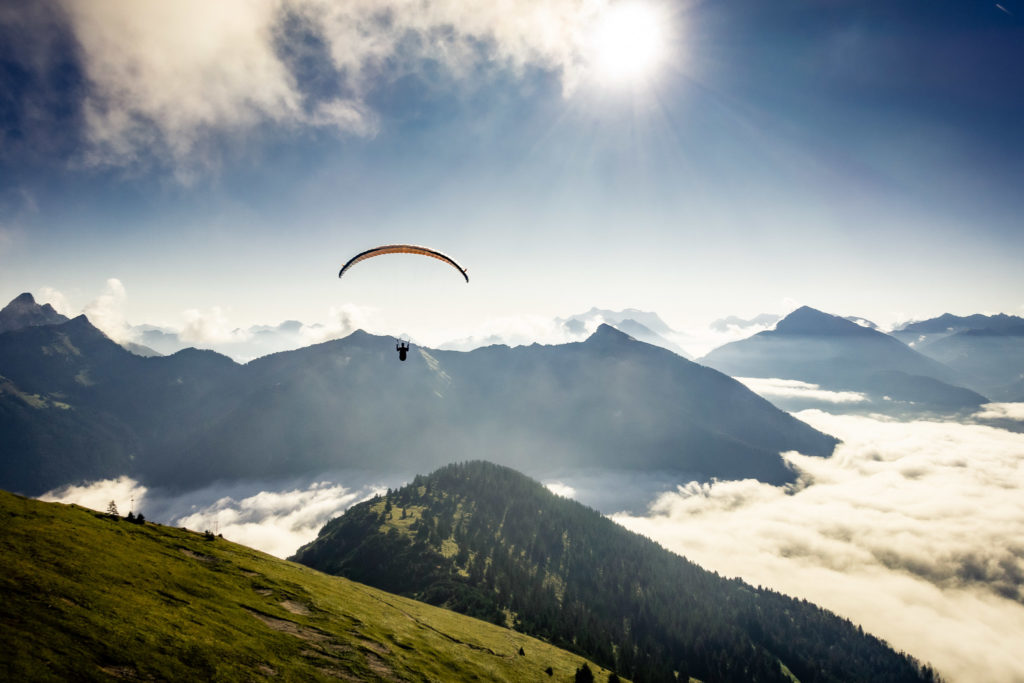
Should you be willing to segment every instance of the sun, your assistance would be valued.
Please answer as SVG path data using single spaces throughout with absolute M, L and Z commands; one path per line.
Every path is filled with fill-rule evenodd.
M 655 6 L 638 0 L 626 0 L 608 6 L 596 20 L 590 42 L 590 62 L 594 75 L 599 82 L 610 85 L 635 84 L 651 79 L 665 59 L 667 51 L 665 26 L 666 20 Z

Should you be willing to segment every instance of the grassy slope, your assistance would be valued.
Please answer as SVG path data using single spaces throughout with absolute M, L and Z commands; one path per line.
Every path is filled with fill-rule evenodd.
M 570 680 L 584 659 L 518 633 L 286 562 L 243 546 L 182 529 L 149 524 L 141 526 L 78 507 L 40 502 L 0 491 L 0 679 L 7 680 L 292 680 Z M 590 663 L 599 681 L 606 680 L 607 672 Z

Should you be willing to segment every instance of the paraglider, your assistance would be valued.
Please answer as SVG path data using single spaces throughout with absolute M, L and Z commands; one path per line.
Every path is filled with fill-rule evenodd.
M 359 262 L 379 255 L 402 253 L 427 256 L 449 264 L 458 270 L 468 284 L 469 280 L 467 270 L 461 266 L 452 258 L 436 250 L 421 246 L 401 244 L 385 245 L 364 251 L 351 258 L 340 270 L 338 275 L 339 279 L 354 265 Z M 398 352 L 400 361 L 406 361 L 410 343 L 399 339 L 396 343 L 396 351 Z
M 468 284 L 469 280 L 467 271 L 450 257 L 434 249 L 415 245 L 397 244 L 395 245 L 386 245 L 367 250 L 358 254 L 348 261 L 340 270 L 338 275 L 339 279 L 354 265 L 359 262 L 380 255 L 400 253 L 428 256 L 450 264 L 460 272 Z

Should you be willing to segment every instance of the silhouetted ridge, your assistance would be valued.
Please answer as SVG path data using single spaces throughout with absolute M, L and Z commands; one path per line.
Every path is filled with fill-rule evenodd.
M 408 485 L 355 506 L 323 528 L 316 540 L 300 549 L 293 559 L 312 567 L 511 627 L 575 651 L 638 682 L 679 680 L 791 682 L 780 663 L 803 681 L 929 681 L 931 674 L 847 621 L 813 605 L 711 573 L 612 522 L 590 508 L 555 495 L 535 481 L 511 469 L 486 462 L 476 461 L 446 466 L 427 476 L 418 476 Z
M 26 292 L 18 296 L 0 310 L 0 333 L 20 329 L 27 327 L 60 324 L 66 322 L 68 318 L 56 312 L 50 304 L 38 305 L 31 293 Z
M 585 341 L 585 344 L 602 347 L 612 347 L 637 340 L 627 334 L 606 323 L 602 323 L 596 329 Z
M 130 454 L 128 473 L 147 485 L 200 486 L 219 479 L 300 476 L 348 467 L 402 472 L 434 467 L 478 453 L 541 476 L 552 471 L 579 468 L 660 472 L 679 480 L 753 478 L 775 484 L 791 483 L 795 475 L 778 453 L 794 450 L 811 455 L 830 455 L 837 441 L 779 410 L 732 379 L 603 325 L 583 343 L 512 348 L 496 346 L 467 352 L 439 351 L 414 344 L 407 362 L 398 363 L 394 340 L 359 330 L 342 339 L 266 356 L 241 366 L 214 351 L 186 350 L 164 357 L 141 358 L 123 349 L 81 316 L 65 324 L 23 329 L 0 335 L 0 374 L 12 380 L 21 394 L 0 394 L 0 409 L 10 404 L 0 455 L 16 478 L 0 478 L 0 485 L 36 495 L 62 483 L 67 460 L 84 450 L 67 446 L 86 439 L 95 478 L 107 478 L 123 459 L 99 455 L 105 452 Z M 28 408 L 21 396 L 35 395 L 69 408 L 63 415 Z M 87 414 L 93 423 L 117 426 L 106 430 L 80 427 Z M 13 446 L 17 433 L 28 439 Z

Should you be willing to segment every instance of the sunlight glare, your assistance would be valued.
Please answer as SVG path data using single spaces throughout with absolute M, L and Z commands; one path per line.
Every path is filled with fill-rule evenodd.
M 607 84 L 633 83 L 650 78 L 663 58 L 666 52 L 662 18 L 653 6 L 638 1 L 612 4 L 605 10 L 597 21 L 592 38 L 592 65 L 599 80 Z

